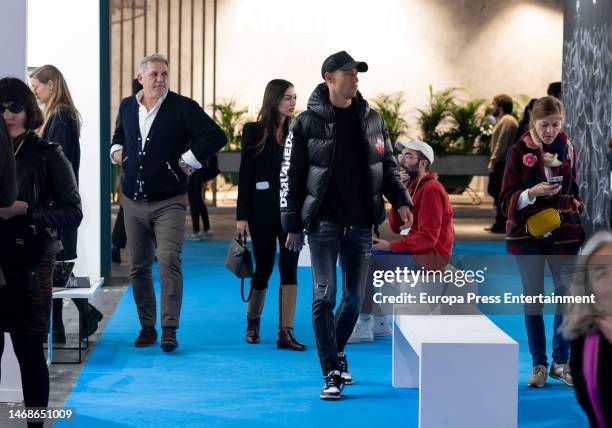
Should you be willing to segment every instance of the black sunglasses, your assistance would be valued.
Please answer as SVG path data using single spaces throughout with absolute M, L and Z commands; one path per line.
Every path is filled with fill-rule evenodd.
M 13 102 L 12 102 L 4 104 L 0 104 L 0 114 L 5 114 L 3 113 L 7 110 L 13 114 L 17 114 L 23 111 L 24 111 L 24 106 L 20 104 Z

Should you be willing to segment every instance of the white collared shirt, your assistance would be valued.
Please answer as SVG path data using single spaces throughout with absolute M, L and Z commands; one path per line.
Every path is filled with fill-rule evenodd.
M 149 132 L 157 114 L 161 106 L 167 95 L 168 91 L 161 97 L 160 97 L 152 109 L 148 112 L 146 106 L 142 102 L 144 94 L 144 90 L 140 90 L 136 95 L 136 99 L 139 106 L 138 114 L 139 120 L 139 126 L 141 137 L 142 148 L 144 148 Z
M 144 90 L 140 90 L 135 96 L 139 107 L 138 111 L 139 127 L 141 138 L 141 149 L 144 149 L 149 132 L 158 112 L 168 93 L 168 91 L 161 97 L 158 100 L 153 108 L 149 112 L 142 102 L 142 99 L 144 95 Z M 203 167 L 197 159 L 190 149 L 182 155 L 183 160 L 189 165 L 196 169 Z M 111 147 L 110 154 L 112 163 L 116 164 L 112 157 L 113 153 L 116 151 L 122 150 L 122 145 L 116 144 Z

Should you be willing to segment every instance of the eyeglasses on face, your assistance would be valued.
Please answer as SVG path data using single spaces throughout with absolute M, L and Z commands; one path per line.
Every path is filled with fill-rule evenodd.
M 407 160 L 414 159 L 422 160 L 426 160 L 425 158 L 415 155 L 408 153 L 402 153 L 398 154 L 398 159 L 400 162 L 405 159 Z
M 14 102 L 10 102 L 8 103 L 0 103 L 0 114 L 4 114 L 4 113 L 7 109 L 10 113 L 17 114 L 23 111 L 24 111 L 24 106 L 20 104 Z

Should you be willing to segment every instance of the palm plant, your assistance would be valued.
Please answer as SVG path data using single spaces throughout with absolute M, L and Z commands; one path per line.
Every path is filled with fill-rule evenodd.
M 244 117 L 248 111 L 246 107 L 239 109 L 237 107 L 237 102 L 234 98 L 230 98 L 229 100 L 213 104 L 209 107 L 213 108 L 215 120 L 224 132 L 228 140 L 228 143 L 223 150 L 230 151 L 239 151 L 241 142 L 242 132 L 242 127 L 244 124 Z
M 401 111 L 405 101 L 403 91 L 391 94 L 380 94 L 371 101 L 377 111 L 382 117 L 387 127 L 390 141 L 393 145 L 398 141 L 399 137 L 405 134 L 408 129 L 408 123 L 402 115 Z
M 469 152 L 471 153 L 474 146 L 474 141 L 481 132 L 477 113 L 479 109 L 485 101 L 481 99 L 477 99 L 468 101 L 464 103 L 456 105 L 450 110 L 450 116 L 454 122 L 455 127 L 450 131 L 447 134 L 452 142 L 450 145 L 448 152 L 460 152 L 464 153 Z
M 437 128 L 441 121 L 449 117 L 456 104 L 456 88 L 448 88 L 434 93 L 432 85 L 429 85 L 429 105 L 424 109 L 418 109 L 419 116 L 418 121 L 421 131 L 421 136 L 422 140 L 430 144 L 436 153 L 444 153 L 445 149 L 443 142 L 443 136 L 438 133 Z

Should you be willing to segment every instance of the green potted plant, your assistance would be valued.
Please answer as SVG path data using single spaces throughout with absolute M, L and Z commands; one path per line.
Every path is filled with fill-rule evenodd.
M 386 94 L 380 94 L 372 100 L 372 103 L 377 112 L 381 115 L 386 124 L 390 140 L 393 146 L 397 142 L 400 136 L 405 135 L 408 129 L 408 123 L 404 118 L 401 111 L 405 101 L 403 92 L 396 92 L 398 93 Z
M 421 132 L 421 139 L 431 145 L 436 155 L 443 154 L 446 150 L 444 143 L 444 134 L 440 132 L 439 127 L 443 120 L 447 119 L 451 114 L 452 109 L 456 106 L 456 88 L 448 88 L 434 93 L 432 85 L 429 85 L 429 104 L 423 109 L 417 109 L 419 114 L 418 121 Z
M 237 106 L 237 102 L 233 97 L 228 100 L 218 102 L 210 105 L 214 112 L 214 119 L 224 132 L 228 140 L 227 145 L 222 149 L 225 151 L 240 151 L 240 147 L 242 134 L 242 127 L 244 124 L 244 118 L 248 111 L 246 107 L 239 109 Z

